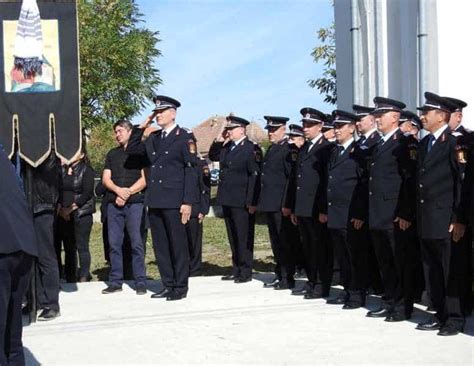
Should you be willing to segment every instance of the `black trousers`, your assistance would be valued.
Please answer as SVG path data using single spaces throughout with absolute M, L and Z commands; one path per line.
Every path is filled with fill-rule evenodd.
M 411 226 L 406 232 L 396 228 L 389 230 L 371 230 L 371 235 L 385 291 L 385 300 L 383 306 L 388 309 L 408 316 L 412 316 L 415 290 L 415 267 L 417 252 L 417 246 L 413 244 L 412 235 L 414 235 L 414 230 Z
M 22 342 L 22 301 L 28 287 L 30 279 L 33 261 L 33 257 L 21 251 L 9 254 L 0 254 L 0 365 L 25 365 L 25 361 Z
M 191 217 L 186 226 L 190 263 L 190 275 L 196 275 L 200 272 L 202 264 L 202 241 L 203 227 L 202 223 L 199 223 L 199 219 L 196 217 Z
M 308 217 L 298 217 L 298 226 L 302 240 L 303 251 L 305 258 L 305 269 L 308 280 L 312 285 L 316 284 L 319 275 L 322 285 L 322 292 L 326 297 L 329 293 L 331 284 L 333 264 L 333 252 L 330 237 L 326 225 L 321 225 L 316 218 Z
M 294 282 L 295 263 L 293 250 L 291 243 L 290 235 L 292 235 L 294 231 L 292 227 L 293 225 L 288 217 L 284 217 L 281 212 L 266 212 L 266 217 L 270 240 L 275 262 L 275 274 L 279 280 Z
M 148 212 L 154 251 L 163 286 L 168 289 L 185 294 L 188 290 L 189 266 L 189 252 L 185 225 L 181 223 L 181 215 L 178 209 L 149 208 Z
M 237 207 L 223 206 L 223 213 L 227 231 L 228 238 L 232 253 L 232 263 L 233 267 L 232 272 L 233 276 L 242 278 L 244 279 L 251 278 L 252 274 L 254 240 L 255 214 L 249 214 L 247 208 Z
M 427 281 L 429 284 L 431 301 L 436 311 L 436 317 L 442 322 L 455 324 L 460 327 L 464 326 L 465 319 L 462 311 L 460 298 L 461 288 L 456 273 L 459 269 L 455 267 L 460 265 L 462 249 L 457 243 L 452 243 L 451 238 L 444 239 L 421 239 L 421 252 L 424 266 L 427 267 L 425 271 L 428 275 Z
M 37 270 L 37 297 L 40 308 L 48 308 L 59 311 L 59 292 L 60 288 L 59 281 L 59 271 L 55 248 L 54 237 L 54 211 L 46 211 L 39 214 L 34 215 L 34 224 L 38 247 Z

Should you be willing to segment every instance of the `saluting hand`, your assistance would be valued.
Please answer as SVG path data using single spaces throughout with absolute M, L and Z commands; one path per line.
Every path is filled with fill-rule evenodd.
M 452 240 L 455 242 L 457 242 L 464 236 L 465 232 L 465 226 L 464 224 L 456 223 L 451 223 L 449 227 L 449 232 L 452 233 Z
M 349 221 L 352 223 L 355 230 L 360 230 L 362 227 L 364 223 L 364 221 L 357 219 L 353 218 Z
M 190 219 L 192 206 L 189 204 L 182 204 L 180 208 L 181 218 L 181 220 L 182 224 L 186 224 L 189 220 Z
M 146 120 L 138 127 L 145 130 L 153 121 L 157 114 L 157 111 L 155 111 L 150 115 L 146 118 Z
M 399 217 L 396 217 L 394 221 L 394 222 L 399 224 L 399 228 L 403 231 L 407 230 L 411 225 L 411 222 L 403 219 Z

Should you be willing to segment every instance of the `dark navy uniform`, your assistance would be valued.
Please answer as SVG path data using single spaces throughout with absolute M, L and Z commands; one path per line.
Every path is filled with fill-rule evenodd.
M 200 198 L 199 203 L 193 205 L 192 210 L 191 217 L 186 226 L 190 259 L 190 275 L 195 276 L 200 273 L 202 264 L 202 243 L 203 227 L 202 222 L 199 222 L 199 215 L 201 214 L 205 216 L 209 213 L 210 203 L 210 173 L 207 162 L 203 159 L 198 159 L 199 180 Z
M 464 322 L 460 301 L 459 283 L 456 279 L 455 272 L 460 270 L 453 265 L 458 256 L 453 250 L 459 243 L 453 243 L 449 229 L 450 223 L 464 223 L 464 219 L 460 204 L 461 192 L 462 171 L 456 155 L 457 147 L 456 139 L 451 133 L 446 124 L 443 130 L 437 139 L 432 133 L 424 137 L 420 144 L 418 159 L 417 190 L 416 202 L 417 208 L 418 233 L 421 243 L 423 263 L 427 269 L 431 300 L 436 312 L 436 321 L 428 324 L 420 323 L 418 329 L 441 329 L 440 333 L 455 334 L 463 328 Z M 426 104 L 420 108 L 424 112 L 434 109 L 438 109 L 449 113 L 454 109 L 449 101 L 432 93 L 425 92 Z
M 195 139 L 191 132 L 176 125 L 166 136 L 162 130 L 151 134 L 147 140 L 141 142 L 143 129 L 134 128 L 127 147 L 127 153 L 134 155 L 140 155 L 146 158 L 149 169 L 147 176 L 147 189 L 145 197 L 145 203 L 148 207 L 149 220 L 155 254 L 164 287 L 179 297 L 184 297 L 188 290 L 189 264 L 189 251 L 185 225 L 181 221 L 180 207 L 184 204 L 195 204 L 199 202 L 199 188 Z
M 303 292 L 306 298 L 325 297 L 329 295 L 332 273 L 332 252 L 327 239 L 327 227 L 319 222 L 319 213 L 326 214 L 326 167 L 329 151 L 333 145 L 321 135 L 316 142 L 308 141 L 303 146 L 297 159 L 294 180 L 290 182 L 287 197 L 287 207 L 291 207 L 298 220 L 298 227 L 302 238 L 303 250 L 306 262 L 305 269 L 308 281 Z M 304 107 L 301 111 L 303 115 L 303 121 L 314 121 L 314 123 L 324 123 L 326 116 L 323 112 Z M 319 273 L 322 284 L 322 293 L 318 294 L 315 288 Z M 294 294 L 301 294 L 297 290 Z
M 416 165 L 416 140 L 405 136 L 398 128 L 385 142 L 382 138 L 374 148 L 369 166 L 369 227 L 385 290 L 385 299 L 381 309 L 369 312 L 367 316 L 378 317 L 387 317 L 387 321 L 399 321 L 410 317 L 413 310 L 414 294 L 414 284 L 411 276 L 414 270 L 413 247 L 403 240 L 402 230 L 393 221 L 398 217 L 412 223 L 414 219 L 414 181 Z M 377 97 L 373 100 L 377 106 L 373 114 L 381 114 L 391 111 L 399 111 L 406 106 L 403 103 L 385 98 Z
M 30 280 L 33 258 L 38 256 L 38 253 L 32 214 L 27 204 L 26 198 L 11 163 L 0 144 L 0 203 L 0 230 L 2 237 L 0 248 L 0 365 L 23 365 L 25 362 L 22 344 L 22 301 Z
M 328 300 L 328 303 L 343 304 L 346 309 L 359 307 L 365 305 L 365 283 L 355 276 L 354 260 L 366 254 L 366 251 L 360 251 L 354 227 L 350 220 L 354 218 L 364 221 L 366 216 L 364 197 L 366 193 L 361 157 L 355 150 L 356 143 L 352 140 L 347 147 L 338 144 L 331 151 L 327 167 L 328 171 L 327 196 L 328 229 L 331 237 L 336 257 L 340 267 L 341 281 L 345 291 L 344 296 Z M 341 111 L 335 111 L 334 125 L 345 123 L 353 123 L 359 118 L 351 113 Z
M 270 240 L 275 262 L 275 272 L 277 280 L 265 285 L 278 289 L 294 287 L 294 260 L 291 245 L 291 239 L 287 236 L 292 234 L 291 229 L 292 224 L 289 217 L 284 217 L 282 213 L 282 207 L 286 197 L 284 197 L 291 171 L 292 165 L 292 160 L 296 161 L 297 155 L 293 153 L 288 143 L 287 137 L 276 143 L 272 143 L 264 157 L 261 176 L 261 186 L 257 210 L 265 213 L 269 232 Z M 284 125 L 289 118 L 265 116 L 267 120 L 267 129 L 278 128 Z
M 248 206 L 256 206 L 258 200 L 260 167 L 262 156 L 259 146 L 245 138 L 237 144 L 229 142 L 224 145 L 220 142 L 215 142 L 211 148 L 209 156 L 212 161 L 220 161 L 220 179 L 218 187 L 217 202 L 222 206 L 229 241 L 232 252 L 232 276 L 223 276 L 223 279 L 231 279 L 237 282 L 246 282 L 251 280 L 252 272 L 254 237 L 255 214 L 249 214 Z M 231 121 L 236 121 L 244 120 L 234 116 L 230 116 Z

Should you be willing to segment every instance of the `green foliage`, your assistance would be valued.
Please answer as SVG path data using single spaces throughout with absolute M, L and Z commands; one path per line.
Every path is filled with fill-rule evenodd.
M 311 55 L 315 62 L 321 62 L 324 66 L 324 70 L 322 76 L 316 79 L 309 80 L 308 83 L 310 87 L 318 89 L 320 93 L 325 95 L 324 101 L 335 105 L 337 100 L 336 75 L 335 65 L 336 61 L 335 34 L 335 25 L 333 21 L 331 25 L 325 28 L 320 28 L 317 33 L 317 36 L 321 44 L 313 49 Z
M 108 151 L 113 148 L 117 146 L 113 133 L 112 126 L 111 124 L 100 123 L 91 127 L 89 135 L 89 139 L 87 147 L 88 151 L 88 155 L 90 159 L 92 165 L 96 173 L 100 175 L 103 169 L 105 161 L 105 157 Z
M 129 118 L 138 112 L 153 95 L 157 87 L 161 82 L 158 70 L 153 67 L 155 59 L 161 55 L 156 45 L 159 40 L 158 33 L 138 26 L 142 17 L 134 0 L 80 0 L 78 4 L 79 20 L 79 26 L 81 89 L 81 102 L 83 126 L 88 129 L 99 124 L 107 122 L 113 122 L 121 118 Z

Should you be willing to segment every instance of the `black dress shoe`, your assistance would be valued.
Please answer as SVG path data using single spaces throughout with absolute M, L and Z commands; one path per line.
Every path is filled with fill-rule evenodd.
M 437 335 L 442 336 L 453 336 L 458 334 L 463 331 L 463 328 L 456 325 L 447 323 L 446 325 L 442 326 Z
M 301 270 L 297 270 L 294 276 L 295 280 L 296 279 L 306 278 L 306 273 L 304 269 L 299 269 Z
M 343 305 L 342 309 L 347 310 L 357 309 L 363 307 L 364 305 L 358 302 L 350 301 L 348 302 L 347 302 Z
M 239 277 L 234 280 L 234 283 L 243 283 L 250 282 L 252 279 L 252 277 Z
M 170 291 L 167 296 L 166 299 L 168 301 L 175 301 L 180 300 L 186 298 L 187 295 L 188 294 L 175 291 Z
M 420 323 L 419 323 L 416 328 L 416 329 L 421 330 L 432 331 L 439 330 L 442 328 L 442 324 L 436 319 L 432 319 L 426 322 Z
M 167 288 L 164 288 L 163 290 L 157 293 L 151 295 L 151 298 L 165 298 L 173 291 Z
M 384 319 L 387 322 L 399 322 L 407 320 L 411 318 L 411 316 L 410 315 L 406 315 L 398 312 L 395 312 L 391 314 Z
M 318 299 L 323 298 L 322 294 L 318 291 L 314 290 L 310 291 L 307 291 L 306 295 L 305 293 L 304 295 L 304 299 L 310 300 L 311 299 Z
M 295 286 L 295 282 L 280 281 L 274 286 L 274 290 L 280 290 L 293 289 Z
M 136 294 L 139 295 L 144 295 L 148 292 L 147 291 L 145 284 L 138 284 L 136 287 Z
M 226 276 L 222 276 L 221 279 L 221 280 L 226 281 L 233 281 L 237 278 L 233 275 L 224 275 Z
M 378 308 L 380 309 L 373 310 L 368 312 L 366 315 L 368 317 L 376 318 L 387 317 L 391 315 L 391 311 L 387 310 L 389 309 L 382 308 Z
M 325 302 L 328 304 L 337 305 L 342 305 L 346 303 L 346 296 L 340 296 L 338 297 L 329 299 Z
M 123 291 L 122 290 L 122 287 L 120 286 L 111 285 L 106 288 L 102 290 L 102 294 L 110 294 Z
M 60 312 L 56 310 L 48 308 L 45 308 L 40 314 L 38 317 L 38 320 L 41 321 L 48 321 L 53 320 L 58 317 L 60 316 Z
M 263 287 L 266 288 L 272 288 L 276 286 L 280 281 L 278 278 L 275 278 L 274 280 L 270 282 L 264 283 Z

